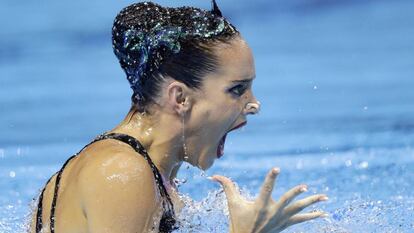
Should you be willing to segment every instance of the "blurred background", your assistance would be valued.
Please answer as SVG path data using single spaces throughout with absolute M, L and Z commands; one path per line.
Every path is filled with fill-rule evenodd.
M 298 183 L 309 183 L 312 192 L 324 192 L 330 196 L 330 202 L 319 206 L 330 213 L 331 218 L 292 228 L 286 232 L 369 232 L 412 232 L 414 228 L 414 148 L 414 1 L 408 0 L 257 0 L 253 1 L 223 0 L 218 2 L 223 13 L 240 31 L 253 50 L 257 77 L 253 86 L 256 96 L 263 103 L 260 115 L 249 117 L 249 124 L 239 132 L 234 132 L 227 138 L 225 155 L 205 174 L 191 168 L 183 169 L 182 179 L 189 181 L 180 188 L 195 200 L 205 204 L 214 199 L 207 194 L 219 187 L 205 180 L 205 176 L 218 173 L 230 176 L 249 193 L 255 195 L 267 170 L 272 166 L 280 166 L 282 171 L 275 197 Z M 61 167 L 65 160 L 78 151 L 97 135 L 112 128 L 123 119 L 129 109 L 131 90 L 111 48 L 111 30 L 113 19 L 120 10 L 135 1 L 101 1 L 1 0 L 0 8 L 0 232 L 23 232 L 30 204 L 49 177 Z M 156 2 L 164 6 L 190 5 L 206 9 L 211 9 L 211 1 L 165 0 Z M 225 232 L 225 223 L 218 222 L 223 228 L 213 228 L 220 219 L 217 213 L 203 225 L 211 226 L 208 232 Z

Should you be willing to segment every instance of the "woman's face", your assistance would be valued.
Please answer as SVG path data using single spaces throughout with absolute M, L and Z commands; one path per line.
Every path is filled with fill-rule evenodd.
M 230 45 L 223 45 L 216 51 L 219 58 L 220 66 L 217 72 L 208 75 L 204 78 L 200 90 L 195 91 L 195 95 L 194 102 L 190 111 L 190 116 L 185 124 L 185 141 L 187 149 L 187 161 L 196 166 L 204 170 L 208 169 L 213 163 L 215 159 L 221 157 L 223 153 L 225 138 L 228 132 L 245 124 L 246 122 L 246 115 L 256 113 L 259 109 L 259 104 L 255 98 L 252 91 L 252 83 L 255 76 L 255 70 L 253 56 L 251 50 L 245 41 L 241 37 L 233 40 Z

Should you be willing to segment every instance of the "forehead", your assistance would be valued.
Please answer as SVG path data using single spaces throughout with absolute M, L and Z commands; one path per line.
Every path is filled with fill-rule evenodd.
M 216 50 L 219 62 L 219 66 L 217 71 L 217 75 L 222 79 L 228 81 L 254 78 L 255 74 L 254 58 L 251 50 L 247 43 L 241 38 L 238 38 L 233 40 L 230 44 L 223 44 L 219 46 Z

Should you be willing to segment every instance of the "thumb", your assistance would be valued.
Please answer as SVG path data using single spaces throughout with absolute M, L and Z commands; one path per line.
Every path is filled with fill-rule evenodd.
M 234 201 L 240 198 L 240 195 L 238 190 L 234 182 L 233 182 L 228 178 L 224 176 L 219 175 L 215 175 L 211 177 L 211 181 L 212 180 L 219 182 L 223 188 L 227 198 L 228 202 Z

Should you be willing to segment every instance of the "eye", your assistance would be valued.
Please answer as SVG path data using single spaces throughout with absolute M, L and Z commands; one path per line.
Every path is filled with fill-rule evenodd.
M 239 84 L 229 89 L 229 92 L 234 95 L 239 96 L 243 95 L 245 92 L 247 88 L 247 86 L 245 85 Z

